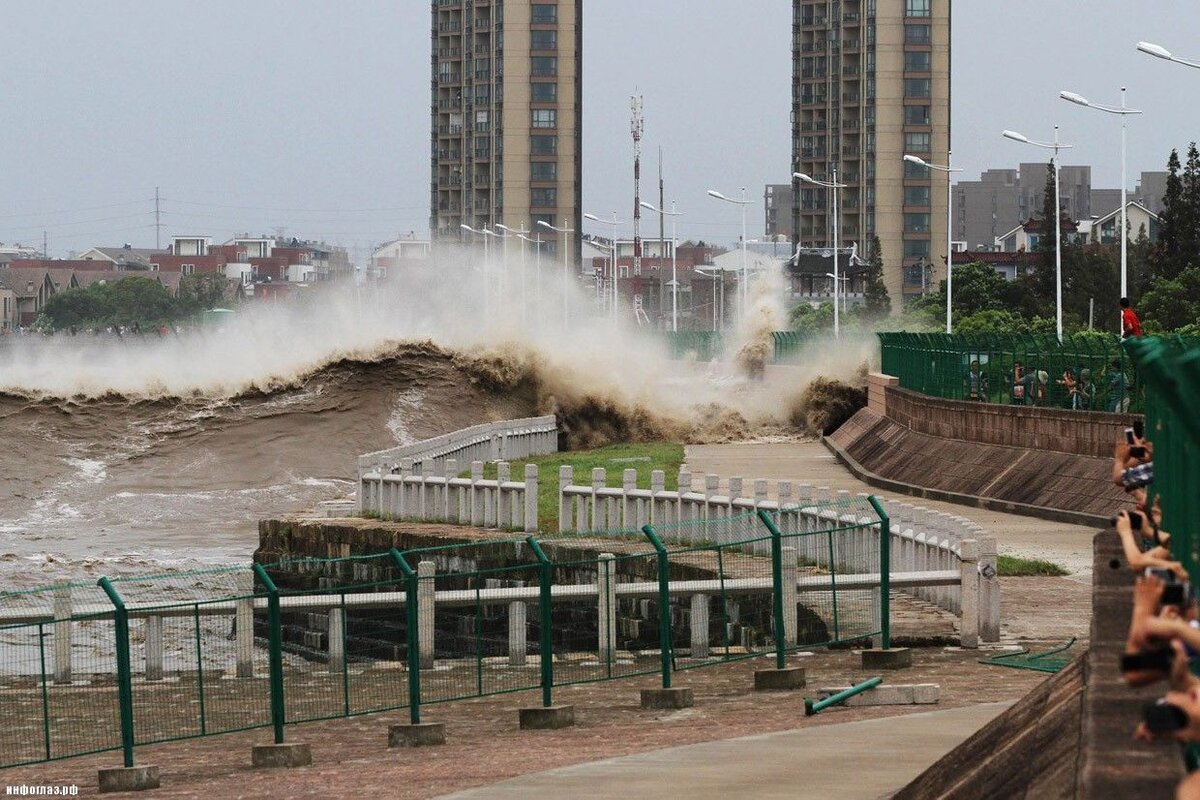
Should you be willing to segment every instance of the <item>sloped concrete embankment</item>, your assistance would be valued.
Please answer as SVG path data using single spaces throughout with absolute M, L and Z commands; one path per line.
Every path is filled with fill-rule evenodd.
M 1079 524 L 1104 525 L 1116 510 L 1131 504 L 1124 492 L 1110 482 L 1111 460 L 1103 455 L 1135 418 L 1127 415 L 1069 412 L 1053 409 L 987 405 L 931 398 L 897 387 L 889 376 L 871 375 L 868 405 L 824 441 L 837 457 L 862 480 L 880 488 L 935 499 Z

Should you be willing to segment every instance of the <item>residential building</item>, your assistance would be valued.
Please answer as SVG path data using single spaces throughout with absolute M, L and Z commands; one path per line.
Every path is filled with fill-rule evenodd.
M 994 251 L 1007 253 L 1020 252 L 1032 252 L 1038 249 L 1041 240 L 1043 220 L 1035 217 L 1026 220 L 995 239 L 993 245 Z M 1085 234 L 1081 232 L 1081 224 L 1065 216 L 1059 222 L 1060 233 L 1064 243 L 1082 244 L 1086 243 Z M 968 253 L 955 257 L 956 263 L 969 263 L 966 257 Z
M 38 249 L 17 244 L 6 245 L 0 242 L 0 267 L 4 266 L 18 259 L 32 259 L 37 258 L 42 254 Z
M 1137 239 L 1143 230 L 1151 241 L 1157 241 L 1159 230 L 1159 217 L 1138 201 L 1128 201 L 1126 208 L 1126 214 L 1128 237 L 1130 243 Z M 1087 241 L 1090 244 L 1120 246 L 1120 209 L 1118 200 L 1117 207 L 1106 215 L 1092 220 Z
M 431 243 L 429 239 L 418 238 L 414 231 L 406 235 L 380 245 L 372 252 L 368 267 L 368 277 L 375 279 L 386 279 L 391 270 L 428 266 L 431 256 Z
M 765 236 L 769 237 L 782 236 L 791 242 L 795 237 L 793 225 L 794 219 L 793 215 L 794 195 L 791 184 L 771 184 L 765 186 L 764 195 Z
M 514 229 L 533 229 L 539 221 L 573 230 L 570 253 L 578 252 L 581 226 L 582 128 L 582 0 L 535 2 L 526 0 L 432 0 L 431 229 L 436 243 L 455 242 L 478 245 L 478 239 L 461 225 L 492 229 L 498 222 Z M 558 252 L 559 236 L 546 236 L 543 248 L 552 256 Z
M 944 163 L 950 144 L 950 42 L 951 16 L 949 0 L 793 0 L 793 170 L 823 181 L 837 180 L 846 187 L 840 191 L 838 243 L 845 247 L 858 242 L 860 253 L 867 258 L 873 237 L 878 235 L 885 261 L 884 280 L 896 310 L 902 308 L 901 296 L 918 294 L 924 289 L 920 276 L 929 265 L 944 274 L 946 231 L 947 174 L 902 161 L 908 153 L 937 164 Z M 794 181 L 793 233 L 798 244 L 807 247 L 828 247 L 834 241 L 831 190 Z
M 135 248 L 126 243 L 123 247 L 116 248 L 108 247 L 94 247 L 78 255 L 76 260 L 106 262 L 102 268 L 109 269 L 143 271 L 149 271 L 153 269 L 152 264 L 158 256 L 167 255 L 170 251 L 151 248 Z

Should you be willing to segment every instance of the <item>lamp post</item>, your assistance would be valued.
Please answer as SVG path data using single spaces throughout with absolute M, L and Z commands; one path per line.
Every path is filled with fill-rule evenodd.
M 521 268 L 522 320 L 524 324 L 528 321 L 527 310 L 527 302 L 528 298 L 527 285 L 527 263 L 525 242 L 527 241 L 526 236 L 530 231 L 524 229 L 523 226 L 519 229 L 513 229 L 501 223 L 497 223 L 495 227 L 503 231 L 506 237 L 510 234 L 521 240 Z
M 825 276 L 832 279 L 835 283 L 835 285 L 841 284 L 843 287 L 850 282 L 851 278 L 850 276 L 842 276 L 840 277 L 832 273 L 825 273 Z M 842 290 L 842 310 L 845 314 L 847 310 L 847 296 L 848 290 L 844 287 Z M 837 295 L 837 292 L 835 288 L 835 299 Z
M 625 224 L 618 220 L 614 210 L 612 221 L 603 220 L 592 214 L 586 212 L 583 217 L 594 222 L 611 226 L 611 258 L 612 280 L 612 305 L 611 314 L 615 322 L 617 317 L 619 300 L 616 234 L 618 225 Z
M 741 206 L 742 210 L 742 253 L 741 290 L 740 294 L 741 312 L 742 316 L 746 315 L 748 294 L 747 233 L 746 210 L 750 202 L 746 197 L 746 190 L 743 186 L 741 190 L 741 199 L 730 198 L 715 190 L 708 190 L 707 194 L 715 199 Z
M 569 235 L 575 231 L 567 226 L 567 221 L 565 218 L 562 227 L 557 227 L 543 220 L 539 220 L 537 224 L 550 230 L 563 234 L 563 265 L 564 263 L 562 298 L 563 326 L 565 331 L 568 324 L 568 298 L 570 278 L 570 242 Z
M 1055 194 L 1055 252 L 1056 274 L 1056 329 L 1058 341 L 1061 342 L 1063 337 L 1063 326 L 1061 249 L 1061 218 L 1059 172 L 1059 151 L 1073 146 L 1061 143 L 1058 139 L 1059 127 L 1054 125 L 1054 142 L 1047 143 L 1031 140 L 1022 134 L 1009 130 L 1003 131 L 1002 136 L 1018 142 L 1053 150 L 1054 154 L 1052 160 L 1054 172 Z
M 840 338 L 840 322 L 837 298 L 838 298 L 839 252 L 839 190 L 847 186 L 837 183 L 837 167 L 833 164 L 832 171 L 833 178 L 832 182 L 819 181 L 804 173 L 792 173 L 795 179 L 823 188 L 829 188 L 833 190 L 833 225 L 834 291 L 834 332 L 835 338 Z
M 917 164 L 930 169 L 947 173 L 947 250 L 946 331 L 947 335 L 952 333 L 952 246 L 952 188 L 950 182 L 950 173 L 962 171 L 961 169 L 952 169 L 952 152 L 947 150 L 947 164 L 943 166 L 930 163 L 914 155 L 904 155 L 904 161 Z
M 535 236 L 532 238 L 524 234 L 518 234 L 518 237 L 525 243 L 529 243 L 534 247 L 535 252 L 534 287 L 535 311 L 540 304 L 540 283 L 541 261 L 541 247 L 542 243 L 540 231 L 537 231 Z
M 658 213 L 671 217 L 672 227 L 672 331 L 677 333 L 677 314 L 678 310 L 677 303 L 678 286 L 677 277 L 677 250 L 678 242 L 676 232 L 676 225 L 677 217 L 682 216 L 682 212 L 676 212 L 676 202 L 672 200 L 672 210 L 668 212 L 660 210 L 648 202 L 642 201 L 640 206 L 654 213 Z M 660 262 L 664 254 L 660 252 Z
M 1121 116 L 1121 203 L 1120 214 L 1121 236 L 1121 266 L 1120 297 L 1127 297 L 1127 246 L 1128 232 L 1126 188 L 1127 182 L 1126 174 L 1127 132 L 1126 116 L 1133 114 L 1141 114 L 1140 110 L 1129 109 L 1126 105 L 1126 87 L 1121 87 L 1121 103 L 1119 108 L 1092 103 L 1080 95 L 1067 91 L 1060 92 L 1060 98 L 1081 106 L 1093 108 L 1100 111 Z M 1119 323 L 1118 331 L 1122 330 Z
M 724 328 L 724 311 L 723 307 L 724 295 L 723 280 L 724 270 L 714 265 L 712 273 L 698 267 L 693 269 L 694 272 L 709 278 L 713 281 L 713 330 L 717 331 Z
M 484 248 L 484 257 L 483 274 L 485 309 L 485 319 L 490 319 L 491 314 L 490 307 L 490 297 L 489 274 L 488 236 L 485 234 L 485 230 L 478 230 L 464 223 L 459 226 L 460 228 L 471 233 L 483 236 Z
M 1136 44 L 1136 49 L 1149 55 L 1159 58 L 1195 68 L 1200 69 L 1200 62 L 1185 59 L 1175 56 L 1165 48 L 1157 44 L 1141 41 Z

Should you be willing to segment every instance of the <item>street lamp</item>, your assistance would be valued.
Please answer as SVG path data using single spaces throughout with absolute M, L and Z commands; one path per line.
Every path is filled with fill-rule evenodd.
M 946 305 L 946 334 L 952 334 L 952 308 L 951 304 L 952 290 L 952 221 L 952 189 L 950 183 L 950 173 L 963 170 L 951 168 L 952 154 L 948 149 L 947 156 L 947 164 L 943 166 L 930 163 L 914 155 L 904 155 L 904 161 L 920 165 L 930 169 L 947 173 L 947 274 Z
M 484 286 L 485 312 L 485 318 L 489 320 L 491 316 L 490 305 L 489 256 L 488 239 L 485 229 L 480 230 L 463 223 L 460 228 L 471 233 L 483 236 L 484 248 L 483 282 Z
M 565 218 L 562 227 L 557 227 L 543 220 L 538 220 L 537 224 L 555 232 L 563 233 L 563 259 L 564 265 L 562 298 L 563 318 L 564 331 L 568 324 L 568 297 L 570 277 L 570 242 L 569 235 L 575 231 L 567 226 L 567 222 Z
M 617 227 L 624 223 L 618 220 L 614 210 L 612 221 L 603 220 L 592 214 L 586 212 L 582 217 L 594 222 L 611 226 L 611 238 L 612 294 L 612 308 L 611 313 L 615 321 L 617 317 L 619 299 L 618 286 L 617 248 L 616 239 Z
M 1119 108 L 1092 103 L 1080 95 L 1067 91 L 1060 92 L 1060 98 L 1081 106 L 1094 108 L 1103 112 L 1119 115 L 1121 119 L 1121 212 L 1120 218 L 1121 232 L 1121 276 L 1120 297 L 1127 297 L 1127 247 L 1128 231 L 1126 189 L 1126 117 L 1131 114 L 1141 114 L 1140 110 L 1128 109 L 1126 105 L 1126 88 L 1121 86 L 1121 104 Z
M 676 234 L 676 217 L 682 216 L 682 212 L 676 212 L 676 202 L 672 200 L 672 208 L 671 212 L 661 211 L 649 202 L 641 201 L 640 205 L 653 213 L 658 213 L 672 217 L 672 331 L 677 333 L 677 296 L 678 292 L 677 271 L 677 252 L 678 242 Z M 662 255 L 660 251 L 660 264 Z
M 840 338 L 840 322 L 837 299 L 838 291 L 839 259 L 839 206 L 838 202 L 839 190 L 847 186 L 837 183 L 837 168 L 834 164 L 832 168 L 833 181 L 829 182 L 817 180 L 806 174 L 797 172 L 793 173 L 793 177 L 802 182 L 833 190 L 833 228 L 834 288 L 834 332 L 835 338 Z
M 1006 130 L 1001 133 L 1004 137 L 1018 142 L 1053 150 L 1054 154 L 1052 160 L 1054 171 L 1055 195 L 1055 251 L 1056 273 L 1056 328 L 1058 341 L 1062 342 L 1063 328 L 1061 248 L 1061 217 L 1059 175 L 1059 151 L 1073 146 L 1058 142 L 1058 135 L 1059 127 L 1054 125 L 1054 142 L 1048 143 L 1035 141 L 1015 131 Z
M 694 267 L 693 272 L 709 278 L 713 281 L 713 330 L 717 331 L 724 328 L 724 270 L 718 266 L 713 266 L 711 272 L 699 267 Z M 718 327 L 718 312 L 720 321 Z
M 851 280 L 851 276 L 844 276 L 840 277 L 832 273 L 825 273 L 825 276 L 831 278 L 835 283 L 838 282 L 842 285 L 848 284 Z M 844 314 L 847 309 L 847 296 L 848 290 L 844 287 L 842 290 L 842 308 Z M 835 299 L 836 297 L 836 289 L 835 291 Z
M 522 305 L 522 319 L 523 323 L 527 322 L 527 302 L 528 298 L 527 285 L 527 266 L 525 241 L 528 241 L 525 237 L 530 231 L 522 229 L 513 229 L 501 223 L 497 223 L 495 227 L 503 231 L 505 236 L 512 235 L 521 240 L 521 283 Z M 505 251 L 507 255 L 507 245 Z
M 542 247 L 541 232 L 537 231 L 535 236 L 532 238 L 524 234 L 518 234 L 518 238 L 534 246 L 535 250 L 534 296 L 535 300 L 535 313 L 540 303 L 540 293 L 541 251 Z
M 742 243 L 741 302 L 741 312 L 744 318 L 746 314 L 748 299 L 747 243 L 746 210 L 750 202 L 746 197 L 746 190 L 743 186 L 741 190 L 741 200 L 730 198 L 715 190 L 708 190 L 707 194 L 716 199 L 733 204 L 742 206 Z
M 1155 57 L 1185 65 L 1191 67 L 1200 69 L 1200 63 L 1175 56 L 1165 48 L 1159 45 L 1143 41 L 1139 41 L 1135 48 L 1140 51 Z

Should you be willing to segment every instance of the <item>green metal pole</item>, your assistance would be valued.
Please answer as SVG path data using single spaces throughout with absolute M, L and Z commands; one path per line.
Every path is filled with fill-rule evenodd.
M 884 649 L 890 649 L 890 520 L 889 516 L 876 496 L 871 495 L 868 499 L 880 519 L 880 565 L 881 583 L 880 594 L 881 642 Z
M 659 591 L 660 635 L 662 689 L 671 689 L 671 669 L 673 646 L 670 611 L 669 566 L 667 551 L 664 544 L 650 525 L 644 525 L 642 530 L 656 550 L 657 556 Z
M 255 562 L 252 567 L 255 574 L 268 592 L 268 632 L 269 654 L 269 676 L 272 722 L 275 744 L 284 744 L 284 729 L 286 718 L 283 676 L 282 643 L 279 591 L 275 584 L 261 564 Z
M 128 612 L 120 595 L 107 577 L 103 577 L 97 582 L 114 605 L 115 638 L 117 670 L 117 681 L 123 757 L 125 768 L 134 767 L 133 749 L 134 743 L 134 728 L 128 620 Z
M 418 576 L 398 549 L 394 547 L 389 550 L 393 560 L 406 578 L 406 628 L 410 722 L 414 725 L 420 724 L 420 664 L 419 641 L 418 596 Z
M 772 590 L 774 622 L 773 626 L 776 649 L 776 668 L 781 670 L 785 668 L 786 643 L 783 623 L 784 617 L 783 594 L 782 556 L 781 532 L 765 510 L 759 508 L 758 515 L 760 519 L 770 532 L 772 537 L 771 547 L 772 563 Z
M 552 616 L 551 612 L 553 575 L 551 563 L 534 536 L 529 536 L 526 540 L 539 562 L 539 637 L 540 663 L 543 707 L 552 707 L 553 668 Z
M 828 697 L 817 701 L 805 699 L 805 716 L 811 716 L 830 706 L 839 704 L 851 697 L 873 688 L 882 682 L 881 677 L 874 677 Z

